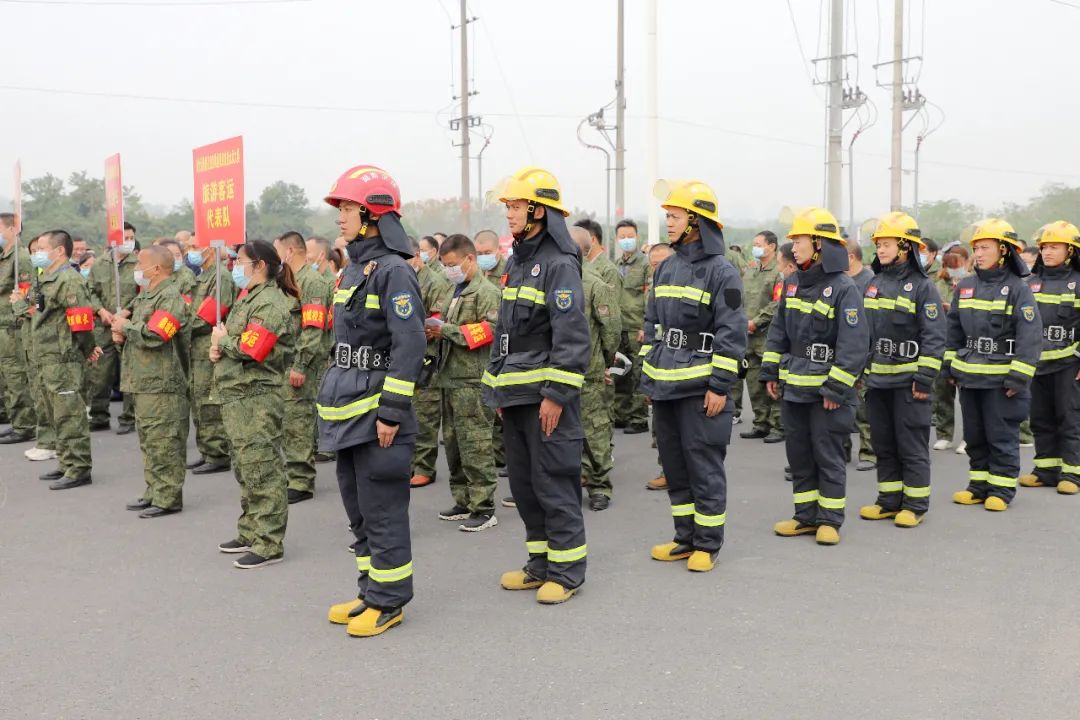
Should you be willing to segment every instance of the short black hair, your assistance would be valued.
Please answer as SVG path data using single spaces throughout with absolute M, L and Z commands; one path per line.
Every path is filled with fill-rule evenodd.
M 130 230 L 137 233 L 137 231 L 134 225 L 129 222 L 125 221 L 124 224 L 124 229 L 125 231 Z
M 50 248 L 63 247 L 65 251 L 66 257 L 70 258 L 72 253 L 73 245 L 71 236 L 66 230 L 52 230 L 45 234 L 49 236 Z
M 440 258 L 451 252 L 463 255 L 476 255 L 476 249 L 474 243 L 466 235 L 454 233 L 447 237 L 440 246 L 439 251 Z
M 303 236 L 299 232 L 293 231 L 287 231 L 281 235 L 278 239 L 284 246 L 306 251 L 306 244 Z
M 420 238 L 419 242 L 425 242 L 437 251 L 439 247 L 439 242 L 431 235 L 425 235 Z
M 601 244 L 603 243 L 603 231 L 601 225 L 596 221 L 590 218 L 583 218 L 574 223 L 574 226 L 583 228 L 588 231 L 596 243 Z
M 778 248 L 781 256 L 786 262 L 793 264 L 797 264 L 797 262 L 793 250 L 793 243 L 787 242 Z
M 933 252 L 935 253 L 939 251 L 939 246 L 937 242 L 931 238 L 927 237 L 922 238 L 924 244 L 928 252 Z
M 624 218 L 616 223 L 615 228 L 616 233 L 620 228 L 629 227 L 634 229 L 636 234 L 638 227 L 635 221 L 629 218 Z
M 415 255 L 417 255 L 419 251 L 419 243 L 416 237 L 412 235 L 407 235 L 407 239 L 409 248 L 411 252 Z
M 765 238 L 766 242 L 774 247 L 778 245 L 778 239 L 776 235 L 773 231 L 765 229 L 759 232 L 754 236 L 761 236 Z
M 861 262 L 863 258 L 862 249 L 857 241 L 848 239 L 846 243 L 847 251 L 849 256 L 858 257 Z

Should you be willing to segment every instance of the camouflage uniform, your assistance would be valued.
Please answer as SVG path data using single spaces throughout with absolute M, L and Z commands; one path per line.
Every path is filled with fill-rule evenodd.
M 21 434 L 34 434 L 37 422 L 34 402 L 32 398 L 27 375 L 26 352 L 20 336 L 19 323 L 8 299 L 15 287 L 14 268 L 16 253 L 13 243 L 0 258 L 0 376 L 5 386 L 4 399 L 12 431 Z M 19 277 L 18 284 L 21 289 L 29 289 L 31 266 L 28 252 L 21 246 L 18 250 Z
M 502 424 L 501 416 L 495 414 L 492 430 L 492 447 L 495 466 L 499 468 L 505 468 L 506 463 Z M 504 257 L 498 259 L 496 266 L 490 271 L 486 272 L 485 276 L 500 292 L 505 286 L 508 259 Z
M 282 555 L 288 513 L 286 481 L 283 468 L 283 407 L 281 387 L 292 359 L 292 347 L 299 330 L 292 316 L 295 299 L 282 293 L 274 281 L 269 280 L 256 286 L 238 298 L 226 321 L 228 334 L 218 342 L 223 356 L 214 367 L 214 384 L 222 402 L 221 413 L 232 450 L 233 471 L 241 488 L 241 513 L 237 526 L 237 539 L 263 558 L 276 558 Z
M 43 272 L 38 269 L 32 269 L 30 277 L 30 285 L 22 300 L 12 304 L 12 309 L 19 327 L 21 356 L 26 368 L 31 396 L 36 413 L 36 438 L 35 447 L 48 450 L 55 450 L 55 432 L 53 428 L 51 406 L 46 400 L 42 383 L 41 365 L 34 359 L 38 356 L 32 332 L 32 322 L 40 295 L 40 278 Z
M 614 426 L 647 429 L 648 425 L 648 411 L 644 396 L 640 391 L 641 360 L 639 354 L 642 343 L 638 339 L 638 334 L 643 325 L 646 292 L 650 279 L 651 271 L 646 255 L 638 250 L 628 255 L 622 254 L 616 264 L 622 283 L 619 305 L 622 329 L 619 351 L 633 362 L 631 371 L 620 377 L 615 377 L 614 388 L 617 397 L 614 409 Z
M 872 445 L 866 406 L 866 387 L 864 383 L 859 381 L 857 388 L 858 405 L 856 411 L 856 427 L 859 437 L 859 445 L 858 456 L 859 460 L 877 464 L 877 458 Z M 858 274 L 852 277 L 859 291 L 860 295 L 864 295 L 870 283 L 874 278 L 874 272 L 868 267 L 864 267 Z M 847 454 L 850 458 L 851 442 L 849 438 L 845 445 Z
M 736 246 L 732 246 L 727 248 L 726 256 L 739 272 L 741 277 L 744 274 L 749 266 L 741 247 Z
M 433 386 L 434 378 L 429 378 L 422 386 L 418 383 L 413 399 L 413 405 L 417 417 L 418 429 L 412 463 L 412 474 L 435 478 L 435 466 L 438 454 L 439 434 L 442 417 L 441 405 L 442 399 L 441 391 Z M 443 312 L 449 303 L 452 287 L 437 259 L 419 269 L 417 279 L 421 289 L 422 304 L 430 313 Z M 437 341 L 432 341 L 427 344 L 425 364 L 432 362 L 437 350 Z M 421 374 L 422 378 L 434 370 L 433 366 Z
M 296 283 L 300 290 L 301 300 L 296 310 L 300 314 L 295 323 L 300 327 L 299 335 L 295 343 L 292 370 L 305 376 L 305 383 L 299 388 L 292 387 L 286 371 L 284 386 L 285 399 L 283 432 L 284 438 L 285 471 L 289 489 L 306 492 L 314 492 L 316 472 L 314 461 L 315 442 L 312 433 L 317 421 L 315 402 L 319 387 L 318 382 L 327 365 L 326 340 L 327 315 L 333 288 L 320 274 L 305 263 L 295 275 Z
M 201 458 L 208 463 L 222 465 L 227 464 L 231 453 L 221 411 L 222 398 L 213 381 L 215 373 L 214 364 L 209 361 L 210 337 L 216 318 L 215 292 L 217 287 L 217 269 L 212 264 L 197 277 L 192 293 L 190 328 L 189 374 L 192 417 L 195 426 L 196 446 Z M 231 275 L 223 265 L 221 269 L 220 288 L 223 322 L 227 319 L 229 311 L 236 299 L 236 289 Z
M 952 442 L 955 429 L 955 411 L 956 389 L 942 374 L 938 374 L 935 379 L 931 396 L 932 404 L 932 413 L 935 425 L 937 438 Z M 935 286 L 943 303 L 944 313 L 948 314 L 948 304 L 954 293 L 955 284 L 951 280 L 935 278 Z
M 501 291 L 478 272 L 450 301 L 443 317 L 438 344 L 438 367 L 433 386 L 441 391 L 443 426 L 447 461 L 450 473 L 450 488 L 455 505 L 467 509 L 472 515 L 493 514 L 496 480 L 491 445 L 491 430 L 495 413 L 482 402 L 481 379 L 488 360 L 501 298 Z
M 744 308 L 748 319 L 755 324 L 755 332 L 748 335 L 747 351 L 745 356 L 746 366 L 746 383 L 754 415 L 753 428 L 767 433 L 774 430 L 781 433 L 780 404 L 769 397 L 760 378 L 761 364 L 770 322 L 775 314 L 783 285 L 783 276 L 777 269 L 777 259 L 775 255 L 771 262 L 756 267 L 750 266 L 743 272 Z
M 591 261 L 583 261 L 583 267 L 590 267 L 609 285 L 615 289 L 616 298 L 620 297 L 622 290 L 622 277 L 617 267 L 607 256 L 606 252 L 603 252 Z M 615 394 L 615 386 L 604 384 L 601 389 L 609 412 L 614 420 Z M 621 319 L 621 313 L 617 302 L 612 309 L 613 314 L 619 314 Z
M 189 302 L 193 291 L 197 281 L 197 277 L 193 271 L 187 266 L 182 264 L 179 270 L 175 270 L 172 276 L 173 281 L 180 296 L 185 299 L 185 302 Z
M 104 354 L 87 372 L 87 398 L 90 409 L 90 420 L 92 424 L 108 423 L 110 416 L 109 406 L 112 386 L 119 372 L 119 354 L 112 341 L 111 329 L 99 321 L 95 330 L 95 339 Z M 104 308 L 112 312 L 116 312 L 116 293 L 112 252 L 104 252 L 92 266 L 88 284 L 89 295 L 95 318 L 100 309 Z M 137 261 L 135 254 L 129 254 L 119 262 L 120 289 L 120 307 L 129 310 L 138 291 L 134 278 L 134 271 Z M 134 413 L 130 398 L 124 398 L 122 411 L 118 419 L 120 425 L 130 426 L 134 424 Z
M 55 449 L 59 462 L 59 469 L 68 480 L 89 478 L 91 471 L 91 449 L 85 402 L 83 394 L 83 369 L 95 346 L 93 313 L 90 300 L 80 274 L 65 263 L 58 270 L 42 274 L 32 325 L 34 363 L 40 367 L 43 398 L 49 412 L 55 433 Z
M 613 426 L 611 406 L 608 400 L 607 386 L 604 381 L 605 370 L 612 365 L 622 334 L 622 324 L 618 309 L 619 293 L 587 264 L 583 269 L 582 277 L 587 319 L 589 324 L 591 356 L 582 391 L 581 407 L 584 436 L 582 464 L 582 480 L 589 496 L 602 495 L 610 498 L 612 493 L 611 473 L 613 468 L 612 446 Z
M 134 300 L 131 319 L 123 328 L 124 341 L 121 356 L 121 391 L 133 397 L 136 428 L 144 461 L 144 479 L 146 486 L 143 496 L 152 506 L 165 509 L 182 508 L 182 491 L 185 474 L 184 464 L 188 406 L 186 402 L 187 382 L 182 354 L 178 341 L 188 320 L 188 309 L 178 290 L 177 282 L 170 276 L 154 288 L 146 287 Z

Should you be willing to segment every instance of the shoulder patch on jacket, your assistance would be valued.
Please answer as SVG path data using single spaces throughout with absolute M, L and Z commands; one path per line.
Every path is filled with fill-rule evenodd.
M 560 288 L 555 290 L 555 302 L 556 308 L 565 312 L 572 308 L 573 300 L 573 290 L 568 288 Z
M 414 307 L 411 293 L 407 292 L 400 292 L 395 294 L 390 298 L 395 315 L 402 319 L 408 319 L 413 315 Z
M 1021 310 L 1024 318 L 1028 322 L 1033 322 L 1035 315 L 1033 306 L 1022 306 Z
M 859 317 L 859 313 L 858 308 L 844 308 L 845 320 L 849 326 L 854 327 L 858 325 Z
M 927 318 L 932 320 L 938 318 L 938 305 L 935 303 L 927 303 L 924 307 L 924 311 Z
M 970 287 L 966 287 L 964 288 L 960 288 L 959 296 L 961 299 L 965 299 L 972 298 L 974 293 L 974 288 Z

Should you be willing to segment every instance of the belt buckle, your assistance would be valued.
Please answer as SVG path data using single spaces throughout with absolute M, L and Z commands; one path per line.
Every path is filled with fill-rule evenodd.
M 499 340 L 499 350 L 500 356 L 504 357 L 509 354 L 509 336 L 508 332 L 500 335 Z
M 713 344 L 715 335 L 712 333 L 702 332 L 700 333 L 701 339 L 701 346 L 698 350 L 703 353 L 712 353 L 713 349 Z
M 665 334 L 665 343 L 668 348 L 675 350 L 683 349 L 686 342 L 686 337 L 684 332 L 678 328 L 669 328 Z
M 1066 334 L 1064 326 L 1058 325 L 1053 325 L 1051 326 L 1047 326 L 1047 339 L 1051 341 L 1059 342 L 1066 339 Z
M 808 347 L 809 353 L 809 359 L 813 362 L 819 362 L 823 363 L 829 361 L 829 355 L 830 349 L 828 345 L 824 343 L 813 343 Z
M 909 340 L 897 343 L 896 351 L 898 356 L 903 359 L 913 359 L 918 357 L 920 349 L 918 341 L 914 340 Z
M 371 346 L 359 346 L 355 351 L 354 355 L 356 367 L 361 370 L 368 370 L 369 366 L 370 356 L 372 348 Z
M 976 350 L 978 353 L 988 355 L 993 353 L 995 343 L 993 338 L 983 336 L 976 339 Z
M 352 347 L 347 343 L 337 343 L 335 347 L 335 353 L 334 362 L 335 366 L 344 369 L 349 369 L 352 365 Z
M 891 338 L 880 338 L 878 341 L 878 352 L 882 354 L 882 355 L 891 356 L 896 352 L 896 344 Z

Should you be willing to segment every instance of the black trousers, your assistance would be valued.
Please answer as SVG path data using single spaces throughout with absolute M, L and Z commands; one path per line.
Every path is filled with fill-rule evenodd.
M 929 442 L 931 411 L 931 399 L 915 400 L 910 384 L 899 388 L 867 389 L 866 404 L 872 442 L 877 459 L 878 492 L 877 503 L 883 510 L 895 511 L 906 509 L 920 515 L 928 511 L 930 491 L 930 467 Z
M 723 546 L 726 517 L 726 482 L 725 460 L 732 429 L 733 403 L 729 401 L 722 412 L 711 418 L 707 417 L 703 408 L 704 398 L 700 396 L 673 400 L 653 402 L 657 444 L 661 462 L 666 477 L 674 524 L 674 542 L 712 553 L 717 551 Z
M 504 408 L 502 412 L 504 444 L 511 491 L 526 529 L 526 541 L 529 558 L 524 568 L 526 573 L 536 579 L 555 582 L 568 589 L 577 588 L 584 582 L 587 550 L 581 500 L 580 478 L 583 442 L 579 399 L 565 405 L 556 429 L 549 438 L 541 430 L 538 403 Z
M 1060 480 L 1065 479 L 1080 484 L 1080 384 L 1075 380 L 1079 367 L 1075 366 L 1052 373 L 1036 376 L 1032 381 L 1031 416 L 1031 427 L 1035 441 L 1034 473 L 1047 486 L 1056 486 Z
M 410 490 L 410 468 L 415 436 L 411 435 L 404 438 L 397 437 L 389 448 L 381 448 L 376 440 L 337 451 L 337 475 L 340 492 L 355 540 L 354 545 L 358 574 L 358 595 L 370 607 L 385 610 L 401 607 L 413 598 L 411 542 L 409 516 Z
M 1031 398 L 1030 392 L 1008 397 L 1003 387 L 988 389 L 961 388 L 960 394 L 964 439 L 967 445 L 966 451 L 969 458 L 969 484 L 967 489 L 977 498 L 996 496 L 1009 503 L 1015 495 L 1020 468 L 1019 445 L 1019 427 L 1028 414 Z
M 805 525 L 828 525 L 838 528 L 843 524 L 846 499 L 846 459 L 843 442 L 851 435 L 856 411 L 855 405 L 842 405 L 834 410 L 825 410 L 822 401 L 801 403 L 784 400 L 782 404 L 782 418 L 785 430 L 787 458 L 792 474 L 795 512 L 794 519 Z

